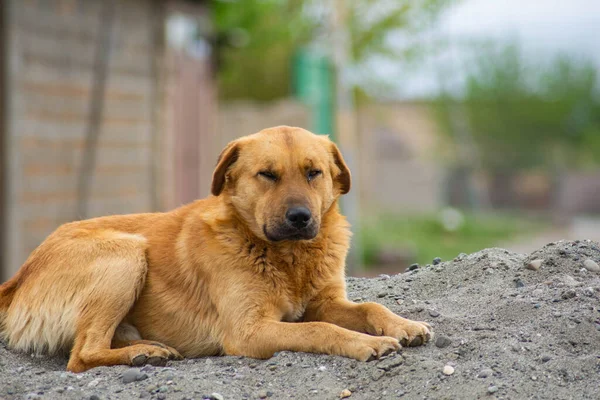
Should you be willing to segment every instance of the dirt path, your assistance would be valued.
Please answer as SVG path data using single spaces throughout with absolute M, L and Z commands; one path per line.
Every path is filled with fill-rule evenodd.
M 265 361 L 234 357 L 206 358 L 171 363 L 167 368 L 144 367 L 141 371 L 124 367 L 98 368 L 79 375 L 64 372 L 66 360 L 58 358 L 36 358 L 12 352 L 0 345 L 0 398 L 97 399 L 126 399 L 141 398 L 164 399 L 259 399 L 337 399 L 345 388 L 353 393 L 349 399 L 523 399 L 527 398 L 560 399 L 600 399 L 600 273 L 583 269 L 583 261 L 591 259 L 600 264 L 600 246 L 592 241 L 554 243 L 528 256 L 499 249 L 486 250 L 434 266 L 393 276 L 373 279 L 353 278 L 348 279 L 349 297 L 356 301 L 378 301 L 405 317 L 428 321 L 434 325 L 436 340 L 424 347 L 406 349 L 383 360 L 363 363 L 339 357 L 285 352 Z M 526 269 L 525 265 L 534 258 L 545 259 L 539 271 Z

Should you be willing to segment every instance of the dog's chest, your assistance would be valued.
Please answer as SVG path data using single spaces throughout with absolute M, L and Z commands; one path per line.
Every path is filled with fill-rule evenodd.
M 318 293 L 324 282 L 318 275 L 314 273 L 315 263 L 309 266 L 298 263 L 294 264 L 289 264 L 284 268 L 280 265 L 273 269 L 273 275 L 269 278 L 267 278 L 272 286 L 272 293 L 275 295 L 276 301 L 281 313 L 281 320 L 287 322 L 296 322 L 302 319 L 307 307 L 310 302 Z

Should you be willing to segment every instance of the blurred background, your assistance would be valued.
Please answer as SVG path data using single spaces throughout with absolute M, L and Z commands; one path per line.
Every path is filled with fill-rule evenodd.
M 0 281 L 9 277 L 49 233 L 64 222 L 103 215 L 167 210 L 208 195 L 212 170 L 220 150 L 229 140 L 275 125 L 301 126 L 337 141 L 353 171 L 354 186 L 342 205 L 354 226 L 353 250 L 348 261 L 351 275 L 398 273 L 414 263 L 426 264 L 495 245 L 525 253 L 556 239 L 600 238 L 600 101 L 598 83 L 600 60 L 600 2 L 585 0 L 494 1 L 488 0 L 180 0 L 5 0 L 0 3 Z

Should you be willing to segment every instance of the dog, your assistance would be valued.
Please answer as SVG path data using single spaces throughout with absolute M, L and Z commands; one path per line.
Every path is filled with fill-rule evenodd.
M 351 174 L 337 146 L 330 139 L 299 128 L 282 126 L 263 130 L 229 143 L 218 158 L 211 185 L 212 195 L 169 212 L 108 216 L 64 224 L 46 238 L 11 279 L 0 286 L 0 336 L 12 350 L 50 354 L 69 354 L 67 370 L 78 373 L 99 366 L 124 365 L 165 365 L 167 360 L 222 355 L 235 355 L 266 359 L 281 351 L 323 353 L 367 361 L 398 350 L 403 345 L 420 345 L 430 340 L 432 332 L 428 323 L 403 319 L 378 303 L 354 303 L 347 300 L 345 285 L 345 260 L 350 243 L 350 226 L 339 210 L 338 199 L 351 189 Z

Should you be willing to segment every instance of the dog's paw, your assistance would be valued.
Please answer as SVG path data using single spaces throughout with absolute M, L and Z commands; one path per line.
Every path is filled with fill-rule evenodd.
M 384 356 L 400 349 L 401 347 L 400 343 L 395 339 L 391 337 L 367 337 L 354 344 L 353 348 L 349 356 L 360 361 L 370 361 Z
M 433 332 L 431 327 L 427 322 L 415 321 L 399 318 L 393 325 L 387 329 L 385 334 L 397 338 L 403 346 L 408 346 L 413 347 L 422 345 L 426 343 L 431 339 Z
M 130 358 L 131 360 L 130 364 L 133 366 L 151 365 L 156 366 L 165 366 L 169 360 L 181 359 L 183 358 L 176 350 L 164 345 L 146 344 L 140 344 L 131 346 L 131 354 Z

